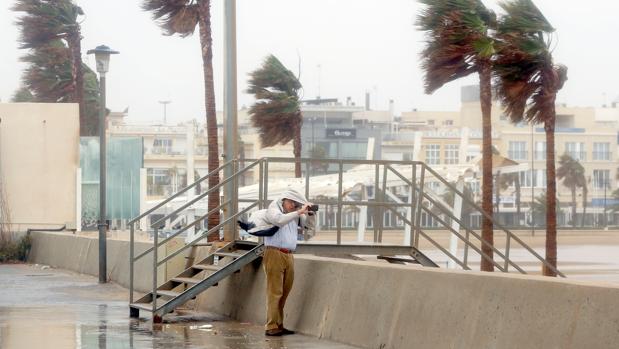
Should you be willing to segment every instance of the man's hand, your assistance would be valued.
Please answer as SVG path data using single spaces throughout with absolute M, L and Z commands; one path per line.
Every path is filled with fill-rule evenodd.
M 303 206 L 297 211 L 299 215 L 307 214 L 309 210 L 309 208 L 312 204 L 311 203 L 303 205 Z

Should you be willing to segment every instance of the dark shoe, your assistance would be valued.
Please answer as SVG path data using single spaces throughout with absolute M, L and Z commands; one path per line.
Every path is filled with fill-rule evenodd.
M 281 336 L 283 335 L 283 331 L 279 329 L 272 329 L 270 330 L 266 330 L 265 333 L 266 336 Z
M 295 331 L 290 330 L 283 327 L 281 329 L 280 327 L 281 335 L 291 335 L 295 334 Z

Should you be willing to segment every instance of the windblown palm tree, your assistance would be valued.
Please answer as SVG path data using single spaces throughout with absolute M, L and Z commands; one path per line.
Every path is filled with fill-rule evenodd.
M 562 180 L 563 185 L 571 190 L 572 202 L 572 226 L 576 228 L 576 192 L 577 188 L 586 187 L 585 168 L 577 161 L 567 154 L 563 154 L 559 160 L 559 166 L 557 170 L 557 179 Z
M 249 74 L 248 88 L 247 92 L 253 94 L 257 102 L 249 108 L 249 113 L 253 126 L 258 129 L 262 148 L 269 147 L 279 144 L 285 144 L 293 140 L 293 150 L 295 159 L 301 159 L 301 127 L 303 122 L 300 107 L 298 92 L 302 86 L 296 76 L 289 70 L 273 55 L 268 55 L 264 61 L 261 67 Z M 295 174 L 296 178 L 301 178 L 301 162 L 295 161 Z
M 431 94 L 445 84 L 477 72 L 480 80 L 480 99 L 481 103 L 483 140 L 482 145 L 482 208 L 488 216 L 492 218 L 493 210 L 492 194 L 493 190 L 492 163 L 491 106 L 492 102 L 491 83 L 492 57 L 495 52 L 494 41 L 488 32 L 495 24 L 495 14 L 486 8 L 481 0 L 419 0 L 426 6 L 418 18 L 418 27 L 427 34 L 427 44 L 422 53 L 422 67 L 425 72 L 425 92 Z M 482 220 L 482 237 L 489 245 L 493 245 L 493 224 L 491 219 L 484 216 Z M 494 271 L 492 262 L 481 257 L 481 271 Z M 490 246 L 482 243 L 482 251 L 492 258 L 494 252 Z
M 547 196 L 548 200 L 546 246 L 546 259 L 556 270 L 556 215 L 552 214 L 556 206 L 555 144 L 554 135 L 556 116 L 555 103 L 557 94 L 567 79 L 567 67 L 553 64 L 550 35 L 555 30 L 531 0 L 513 0 L 500 4 L 506 13 L 499 21 L 497 36 L 501 43 L 498 48 L 494 69 L 497 77 L 497 93 L 505 109 L 506 115 L 515 123 L 526 121 L 537 124 L 543 122 L 546 135 Z M 543 275 L 556 276 L 555 272 L 544 266 Z
M 193 34 L 197 26 L 199 30 L 200 42 L 202 55 L 205 90 L 205 100 L 208 146 L 208 169 L 210 173 L 219 167 L 219 157 L 217 127 L 212 58 L 213 60 L 213 45 L 212 41 L 210 0 L 144 0 L 142 4 L 143 9 L 151 13 L 154 19 L 161 27 L 166 35 L 179 34 L 182 38 Z M 208 211 L 214 210 L 220 202 L 218 193 L 208 194 Z M 208 216 L 208 229 L 212 228 L 220 224 L 220 216 L 218 211 Z M 209 189 L 219 184 L 219 174 L 217 173 L 208 178 Z M 218 238 L 218 231 L 208 237 L 209 242 Z
M 81 28 L 79 22 L 79 17 L 84 15 L 84 11 L 71 0 L 17 0 L 13 7 L 14 11 L 26 13 L 17 20 L 17 24 L 20 29 L 20 48 L 38 51 L 50 45 L 55 46 L 60 39 L 67 45 L 69 51 L 70 77 L 70 83 L 66 88 L 69 97 L 67 101 L 79 104 L 80 129 L 80 135 L 90 135 L 82 132 L 82 125 L 87 125 L 84 97 L 84 80 L 83 65 L 81 57 Z

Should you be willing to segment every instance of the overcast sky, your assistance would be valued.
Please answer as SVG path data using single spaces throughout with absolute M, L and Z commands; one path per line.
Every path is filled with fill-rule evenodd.
M 245 93 L 247 73 L 255 69 L 267 54 L 273 53 L 296 74 L 300 63 L 304 98 L 329 97 L 343 100 L 350 95 L 357 104 L 362 104 L 365 92 L 370 91 L 373 109 L 387 109 L 389 99 L 394 99 L 397 112 L 414 109 L 429 110 L 456 110 L 459 106 L 459 86 L 477 82 L 475 76 L 447 85 L 433 95 L 424 95 L 418 55 L 423 46 L 423 35 L 414 27 L 414 19 L 420 8 L 417 2 L 410 0 L 237 0 L 239 107 L 252 104 L 252 98 Z M 168 120 L 174 122 L 192 119 L 204 120 L 203 77 L 198 35 L 186 38 L 164 36 L 148 14 L 142 11 L 137 0 L 78 0 L 86 14 L 82 23 L 84 61 L 94 69 L 94 58 L 86 55 L 86 50 L 103 43 L 122 53 L 113 57 L 108 75 L 108 107 L 117 112 L 130 107 L 130 121 L 162 120 L 162 108 L 158 100 L 171 100 L 168 110 Z M 554 59 L 569 66 L 569 81 L 559 95 L 558 101 L 578 106 L 599 106 L 619 97 L 619 51 L 615 37 L 619 31 L 619 3 L 613 0 L 537 0 L 537 4 L 557 30 Z M 13 0 L 0 0 L 0 99 L 7 102 L 18 87 L 23 64 L 18 59 L 24 52 L 17 48 L 16 14 L 10 10 Z M 213 0 L 214 66 L 217 110 L 222 110 L 223 92 L 223 0 Z M 496 1 L 486 0 L 487 5 L 496 9 Z

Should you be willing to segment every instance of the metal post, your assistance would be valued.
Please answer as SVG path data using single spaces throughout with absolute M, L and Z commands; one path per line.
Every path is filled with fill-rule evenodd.
M 159 230 L 158 227 L 155 227 L 153 241 L 153 271 L 152 276 L 153 274 L 152 284 L 153 288 L 152 293 L 152 306 L 153 320 L 155 315 L 156 307 L 157 290 L 158 276 L 157 274 L 158 270 L 158 234 Z
M 378 212 L 378 207 L 376 204 L 373 208 L 373 226 L 374 236 L 373 241 L 374 243 L 378 242 L 378 222 L 380 218 Z M 379 169 L 379 165 L 378 162 L 375 166 L 375 170 L 374 193 L 374 201 L 376 202 L 378 201 L 379 179 L 380 170 Z
M 388 170 L 386 165 L 383 165 L 383 174 L 382 189 L 380 197 L 381 198 L 381 202 L 386 202 L 387 181 L 387 178 Z M 382 242 L 382 238 L 384 225 L 384 220 L 386 209 L 385 211 L 385 206 L 381 204 L 380 207 L 380 222 L 378 242 Z
M 107 232 L 106 201 L 106 136 L 105 116 L 106 104 L 106 82 L 105 73 L 100 73 L 100 97 L 99 122 L 100 172 L 99 195 L 99 207 L 100 209 L 98 227 L 99 235 L 99 283 L 106 283 L 107 279 L 106 230 Z
M 224 3 L 224 127 L 224 145 L 225 161 L 236 159 L 237 155 L 237 143 L 238 139 L 237 130 L 237 80 L 236 41 L 236 0 L 226 0 Z M 236 212 L 234 208 L 238 206 L 238 198 L 234 197 L 235 189 L 234 191 L 235 181 L 231 181 L 224 186 L 224 194 L 225 200 L 230 200 L 225 211 L 225 218 L 233 216 Z M 232 241 L 236 239 L 235 226 L 234 219 L 224 228 L 224 239 L 227 241 Z M 234 166 L 224 168 L 224 178 L 228 178 L 234 174 Z
M 258 198 L 259 204 L 258 208 L 263 210 L 264 206 L 264 202 L 263 193 L 264 189 L 263 187 L 264 167 L 262 159 L 259 164 L 259 168 L 258 183 L 259 187 Z
M 340 245 L 341 243 L 341 238 L 342 216 L 342 204 L 343 170 L 343 162 L 341 159 L 339 162 L 338 189 L 338 199 L 337 206 L 338 204 L 337 226 L 337 244 Z
M 130 226 L 130 274 L 129 279 L 130 297 L 129 304 L 133 303 L 133 299 L 134 277 L 134 224 L 136 223 L 131 223 Z
M 415 187 L 416 189 L 416 171 L 417 167 L 416 163 L 413 163 L 412 168 L 412 179 L 411 186 L 410 191 L 411 189 L 411 213 L 409 218 L 412 224 L 411 227 L 410 242 L 410 246 L 415 246 L 415 233 L 417 224 L 416 219 L 415 210 L 416 192 Z
M 415 232 L 415 236 L 414 247 L 418 249 L 419 242 L 419 238 L 421 227 L 421 217 L 424 192 L 425 178 L 425 164 L 422 164 L 421 168 L 420 179 L 419 192 L 419 196 L 417 202 L 417 209 L 415 221 L 416 228 Z

